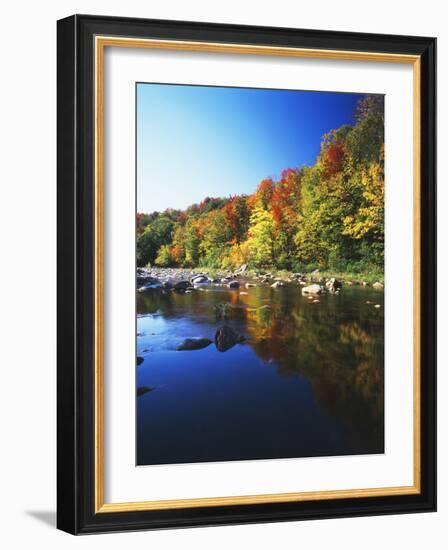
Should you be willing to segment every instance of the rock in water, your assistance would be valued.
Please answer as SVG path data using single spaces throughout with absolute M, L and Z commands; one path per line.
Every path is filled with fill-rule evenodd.
M 151 285 L 155 285 L 160 284 L 160 280 L 155 277 L 151 276 L 147 271 L 141 268 L 137 268 L 137 273 L 136 278 L 137 282 L 137 286 L 142 287 L 146 287 L 151 288 Z
M 313 284 L 302 288 L 302 295 L 307 295 L 312 294 L 317 295 L 322 294 L 324 289 L 321 285 L 317 284 Z
M 137 356 L 136 361 L 137 366 L 138 366 L 144 362 L 144 358 L 140 356 Z
M 217 330 L 215 337 L 215 344 L 219 352 L 224 352 L 228 350 L 238 343 L 244 341 L 244 337 L 239 335 L 230 327 L 226 325 Z
M 375 282 L 372 286 L 374 287 L 372 288 L 380 289 L 384 288 L 384 285 L 383 284 L 379 282 Z
M 139 292 L 144 292 L 148 290 L 154 289 L 158 289 L 162 287 L 162 283 L 157 279 L 153 278 L 150 278 L 152 282 L 146 282 L 141 286 L 138 289 Z
M 239 288 L 240 285 L 238 281 L 231 281 L 228 283 L 228 287 L 231 288 Z
M 208 283 L 209 281 L 208 277 L 204 275 L 197 275 L 191 279 L 191 283 L 195 285 L 198 284 L 204 283 Z
M 202 349 L 206 347 L 212 343 L 211 339 L 205 338 L 186 338 L 182 343 L 177 346 L 176 351 L 190 351 Z
M 184 281 L 180 281 L 175 284 L 174 289 L 180 291 L 178 290 L 183 291 L 189 289 L 191 286 L 190 282 L 186 280 L 182 280 Z
M 325 287 L 331 292 L 335 292 L 341 289 L 342 287 L 342 283 L 338 280 L 336 278 L 332 277 L 327 281 Z
M 141 396 L 149 392 L 153 391 L 154 388 L 149 387 L 145 386 L 140 386 L 142 387 L 137 388 L 137 396 Z

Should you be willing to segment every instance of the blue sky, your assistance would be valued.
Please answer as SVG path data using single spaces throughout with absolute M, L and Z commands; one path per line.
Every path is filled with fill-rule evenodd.
M 253 192 L 260 181 L 268 176 L 277 179 L 283 169 L 314 163 L 323 134 L 344 124 L 352 124 L 356 104 L 363 95 L 355 94 L 193 86 L 138 83 L 137 88 L 137 212 L 163 211 L 167 208 L 183 209 L 207 196 L 220 197 Z

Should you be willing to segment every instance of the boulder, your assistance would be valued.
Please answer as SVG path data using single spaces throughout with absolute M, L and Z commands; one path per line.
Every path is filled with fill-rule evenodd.
M 375 282 L 372 286 L 374 287 L 372 288 L 380 289 L 384 288 L 384 285 L 383 284 L 379 282 Z
M 322 294 L 324 290 L 322 286 L 318 284 L 313 284 L 302 288 L 302 295 L 307 295 L 311 294 L 316 295 Z
M 216 347 L 220 352 L 224 352 L 230 349 L 235 345 L 240 342 L 244 341 L 244 337 L 241 336 L 236 333 L 235 330 L 228 326 L 225 325 L 218 329 L 215 335 L 215 343 Z
M 197 338 L 186 338 L 182 343 L 177 346 L 176 351 L 192 351 L 202 349 L 206 347 L 212 343 L 211 339 L 199 337 Z
M 238 281 L 234 280 L 233 280 L 229 282 L 228 285 L 229 288 L 239 288 L 240 284 Z
M 205 275 L 197 275 L 191 279 L 191 283 L 194 285 L 204 283 L 208 283 L 209 281 L 208 277 Z

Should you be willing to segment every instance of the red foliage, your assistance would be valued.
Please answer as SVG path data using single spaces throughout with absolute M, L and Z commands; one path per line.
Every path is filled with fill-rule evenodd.
M 282 172 L 282 178 L 276 185 L 273 191 L 271 202 L 271 210 L 274 220 L 278 224 L 287 223 L 295 219 L 297 212 L 300 195 L 300 186 L 296 171 L 292 169 L 287 169 Z
M 235 201 L 235 197 L 231 197 L 222 209 L 227 221 L 227 223 L 232 231 L 234 233 L 237 229 L 238 221 L 235 210 L 234 205 Z
M 281 179 L 284 180 L 288 179 L 290 175 L 295 175 L 296 172 L 297 171 L 292 168 L 286 168 L 288 169 L 284 169 L 281 173 Z
M 323 154 L 324 176 L 328 178 L 334 176 L 342 170 L 344 164 L 345 156 L 345 152 L 344 145 L 342 141 L 335 141 L 328 144 L 325 149 Z
M 275 186 L 273 181 L 270 177 L 261 181 L 256 190 L 254 195 L 255 195 L 257 201 L 261 202 L 263 208 L 268 208 L 272 198 L 273 191 Z

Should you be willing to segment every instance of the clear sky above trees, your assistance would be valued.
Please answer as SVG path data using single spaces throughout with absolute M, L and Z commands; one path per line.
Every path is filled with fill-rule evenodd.
M 273 90 L 153 84 L 141 83 L 137 85 L 137 211 L 142 212 L 162 211 L 168 208 L 183 209 L 207 196 L 213 197 L 252 193 L 261 180 L 268 177 L 277 179 L 285 167 L 296 167 L 306 164 L 313 164 L 319 152 L 322 136 L 332 129 L 354 122 L 355 106 L 363 96 L 359 94 Z

